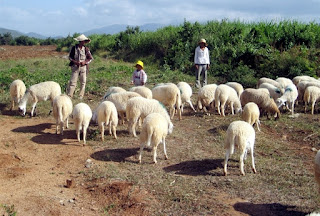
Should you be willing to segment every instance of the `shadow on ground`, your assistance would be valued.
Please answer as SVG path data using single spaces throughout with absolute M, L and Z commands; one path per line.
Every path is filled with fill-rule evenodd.
M 134 162 L 128 159 L 130 157 L 138 154 L 139 148 L 126 148 L 122 149 L 108 149 L 96 152 L 91 155 L 91 158 L 96 159 L 94 160 L 107 161 L 122 162 L 127 161 Z

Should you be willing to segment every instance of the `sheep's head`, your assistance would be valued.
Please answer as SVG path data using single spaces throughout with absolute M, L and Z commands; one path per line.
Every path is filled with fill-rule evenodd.
M 276 101 L 277 107 L 279 108 L 285 105 L 286 100 L 285 100 L 282 98 L 278 98 Z
M 19 106 L 18 111 L 19 109 L 19 114 L 23 116 L 25 116 L 26 112 L 26 107 L 24 106 Z

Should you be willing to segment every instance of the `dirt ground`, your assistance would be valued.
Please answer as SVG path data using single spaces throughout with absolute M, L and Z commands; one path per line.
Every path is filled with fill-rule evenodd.
M 152 192 L 146 188 L 136 186 L 132 182 L 117 178 L 93 178 L 89 182 L 87 174 L 93 163 L 97 166 L 103 166 L 107 163 L 123 162 L 117 158 L 112 161 L 103 161 L 101 154 L 106 154 L 109 149 L 104 146 L 100 150 L 91 145 L 84 146 L 76 141 L 75 130 L 66 130 L 64 136 L 56 135 L 53 117 L 41 115 L 33 118 L 27 118 L 17 117 L 14 112 L 9 112 L 7 104 L 0 104 L 1 113 L 0 118 L 0 205 L 13 206 L 18 215 L 112 215 L 153 215 L 155 207 L 160 206 L 158 198 L 154 196 Z M 285 208 L 279 204 L 254 204 L 223 191 L 205 192 L 203 197 L 197 198 L 200 205 L 214 206 L 215 215 L 262 215 L 276 215 L 275 210 Z M 25 56 L 24 50 L 28 50 L 28 55 L 32 58 L 50 56 L 62 56 L 66 53 L 57 53 L 54 46 L 38 47 L 20 47 L 0 46 L 0 60 L 15 59 Z M 180 159 L 175 158 L 170 161 L 163 161 L 158 165 L 160 170 L 166 167 L 170 171 L 188 169 L 187 161 L 178 163 Z M 137 145 L 126 150 L 126 161 L 136 161 Z M 186 123 L 175 121 L 175 126 L 192 134 L 192 126 L 182 126 Z M 307 147 L 302 150 L 296 150 L 297 154 L 313 156 L 312 152 Z M 118 137 L 123 138 L 122 142 L 126 142 L 125 128 L 120 128 Z M 202 167 L 188 172 L 205 172 L 207 167 L 201 163 Z M 290 134 L 280 134 L 273 131 L 267 132 L 286 139 Z M 301 138 L 290 144 L 292 148 L 299 148 Z M 112 150 L 115 155 L 123 153 L 118 143 L 118 151 Z M 4 214 L 9 211 L 4 208 L 0 208 L 0 215 Z M 115 207 L 111 203 L 117 203 L 117 211 L 108 211 Z M 190 117 L 188 123 L 192 124 L 193 119 L 198 117 Z M 182 138 L 173 137 L 178 144 Z M 238 170 L 237 166 L 231 166 L 230 170 Z M 206 154 L 200 150 L 195 155 Z M 210 169 L 212 169 L 213 162 L 209 161 Z M 188 178 L 178 173 L 181 178 Z M 306 162 L 309 168 L 312 163 Z M 220 165 L 222 161 L 214 162 Z M 71 121 L 70 128 L 74 127 Z M 216 129 L 212 126 L 211 132 Z M 215 197 L 209 197 L 212 193 Z M 211 122 L 216 123 L 219 119 Z M 216 176 L 219 181 L 220 176 Z

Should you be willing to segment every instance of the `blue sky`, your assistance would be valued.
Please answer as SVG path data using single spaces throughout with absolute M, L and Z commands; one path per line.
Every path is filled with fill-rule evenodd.
M 247 22 L 272 20 L 277 21 L 287 19 L 297 20 L 303 22 L 320 21 L 320 0 L 211 0 L 163 0 L 159 1 L 143 0 L 144 1 L 130 0 L 125 1 L 119 0 L 28 0 L 0 0 L 0 27 L 10 29 L 17 30 L 25 33 L 32 32 L 38 33 L 47 36 L 65 36 L 77 32 L 79 33 L 93 29 L 115 24 L 136 25 L 141 25 L 149 23 L 172 24 L 182 23 L 185 19 L 191 22 L 205 22 L 210 20 L 233 19 Z

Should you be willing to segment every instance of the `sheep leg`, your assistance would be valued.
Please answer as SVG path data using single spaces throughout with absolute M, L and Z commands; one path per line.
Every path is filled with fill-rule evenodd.
M 14 102 L 15 104 L 14 99 L 13 100 L 12 98 L 11 103 L 10 111 L 12 111 L 14 107 Z
M 165 137 L 163 137 L 162 140 L 163 145 L 163 149 L 166 161 L 168 158 L 166 148 Z
M 158 144 L 155 144 L 153 148 L 153 161 L 156 165 L 157 161 L 156 159 L 157 155 L 157 148 Z
M 244 158 L 246 153 L 247 152 L 243 151 L 240 156 L 240 169 L 241 175 L 245 176 L 244 167 Z
M 220 106 L 220 101 L 218 101 L 216 105 L 217 111 L 218 109 L 218 114 L 221 115 Z
M 192 102 L 189 100 L 188 102 L 193 111 L 196 112 L 195 108 L 193 106 Z M 182 107 L 182 113 L 183 111 L 183 105 Z
M 306 114 L 307 112 L 307 102 L 305 102 L 304 110 Z M 312 106 L 311 107 L 312 109 Z
M 173 119 L 175 111 L 175 108 L 170 107 L 169 110 L 170 115 L 170 119 Z
M 66 127 L 68 130 L 69 126 L 68 121 L 69 117 L 67 117 L 66 120 Z
M 101 134 L 102 141 L 104 141 L 104 124 L 102 121 L 99 125 L 99 129 Z
M 58 134 L 58 130 L 59 122 L 60 121 L 56 120 L 56 134 Z
M 80 130 L 79 126 L 76 126 L 76 130 L 77 138 L 78 142 L 80 142 Z
M 260 121 L 258 120 L 256 120 L 256 124 L 259 132 L 260 130 L 261 132 L 260 127 Z
M 225 116 L 225 102 L 221 103 L 221 106 L 222 116 Z
M 85 145 L 86 143 L 86 136 L 87 130 L 87 126 L 83 125 L 83 139 Z
M 34 115 L 35 111 L 37 102 L 34 102 L 32 106 L 32 111 L 31 109 L 30 117 L 36 116 Z
M 234 109 L 233 102 L 230 103 L 231 111 L 232 115 L 234 115 Z
M 137 137 L 136 132 L 136 127 L 138 120 L 138 118 L 134 118 L 136 119 L 133 119 L 131 123 L 132 123 L 131 130 L 134 137 Z
M 227 165 L 230 154 L 230 149 L 227 149 L 225 156 L 224 167 L 224 175 L 227 176 Z
M 114 125 L 112 125 L 112 132 L 114 136 L 115 139 L 117 139 L 116 130 L 116 126 Z
M 311 113 L 313 116 L 314 112 L 315 101 L 312 101 L 311 108 Z
M 142 154 L 144 147 L 144 143 L 141 143 L 140 145 L 139 158 L 139 162 L 141 165 Z
M 60 134 L 63 135 L 64 127 L 64 122 L 62 120 L 60 123 Z
M 254 158 L 254 153 L 252 148 L 250 152 L 251 153 L 252 167 L 253 172 L 256 173 L 255 163 Z

